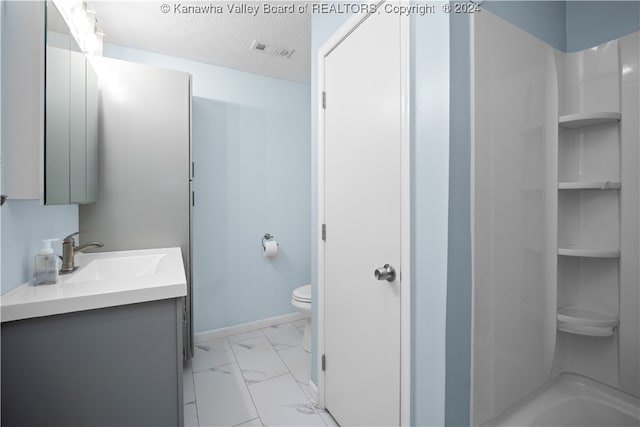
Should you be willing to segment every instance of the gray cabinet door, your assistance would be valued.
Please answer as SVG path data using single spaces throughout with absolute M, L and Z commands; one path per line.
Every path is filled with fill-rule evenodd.
M 192 329 L 190 321 L 191 280 L 190 231 L 191 194 L 190 189 L 190 119 L 191 95 L 190 74 L 106 58 L 95 58 L 93 62 L 98 75 L 100 93 L 99 114 L 98 196 L 95 204 L 81 206 L 79 211 L 80 235 L 81 242 L 100 241 L 105 244 L 99 251 L 109 251 L 171 247 L 181 247 L 187 279 L 188 294 L 185 303 L 185 351 L 190 356 L 192 345 Z

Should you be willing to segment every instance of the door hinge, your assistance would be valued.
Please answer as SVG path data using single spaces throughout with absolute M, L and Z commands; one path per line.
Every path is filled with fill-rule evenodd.
M 325 371 L 326 369 L 326 356 L 323 354 L 321 357 L 321 367 L 322 371 Z
M 322 93 L 322 108 L 325 109 L 326 109 L 326 93 L 324 90 Z
M 182 321 L 185 325 L 187 322 L 187 309 L 186 304 L 182 306 Z
M 195 206 L 195 191 L 192 191 L 192 206 Z
M 195 162 L 192 162 L 191 169 L 191 177 L 194 178 L 195 176 Z
M 322 224 L 322 226 L 321 237 L 323 241 L 326 241 L 326 224 Z

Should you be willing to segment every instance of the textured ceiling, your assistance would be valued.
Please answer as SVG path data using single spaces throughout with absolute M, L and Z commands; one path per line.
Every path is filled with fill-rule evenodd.
M 89 8 L 95 10 L 99 25 L 105 34 L 104 42 L 188 59 L 297 82 L 310 82 L 310 13 L 300 13 L 299 7 L 303 7 L 304 3 L 240 1 L 236 2 L 220 1 L 98 1 L 88 1 Z M 290 58 L 274 56 L 250 49 L 254 40 L 280 48 L 296 50 Z M 293 13 L 290 9 L 274 13 L 265 4 L 272 7 L 293 5 Z

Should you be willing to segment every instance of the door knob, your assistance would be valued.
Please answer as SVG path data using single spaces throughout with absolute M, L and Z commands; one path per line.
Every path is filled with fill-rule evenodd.
M 384 266 L 379 268 L 374 271 L 374 275 L 377 280 L 385 280 L 391 282 L 395 280 L 396 276 L 396 271 L 393 266 L 389 264 L 385 264 Z

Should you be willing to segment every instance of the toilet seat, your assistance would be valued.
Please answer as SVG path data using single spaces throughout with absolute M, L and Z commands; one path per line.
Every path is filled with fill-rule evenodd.
M 293 291 L 292 298 L 296 301 L 303 303 L 311 303 L 311 285 L 306 285 L 297 288 Z

